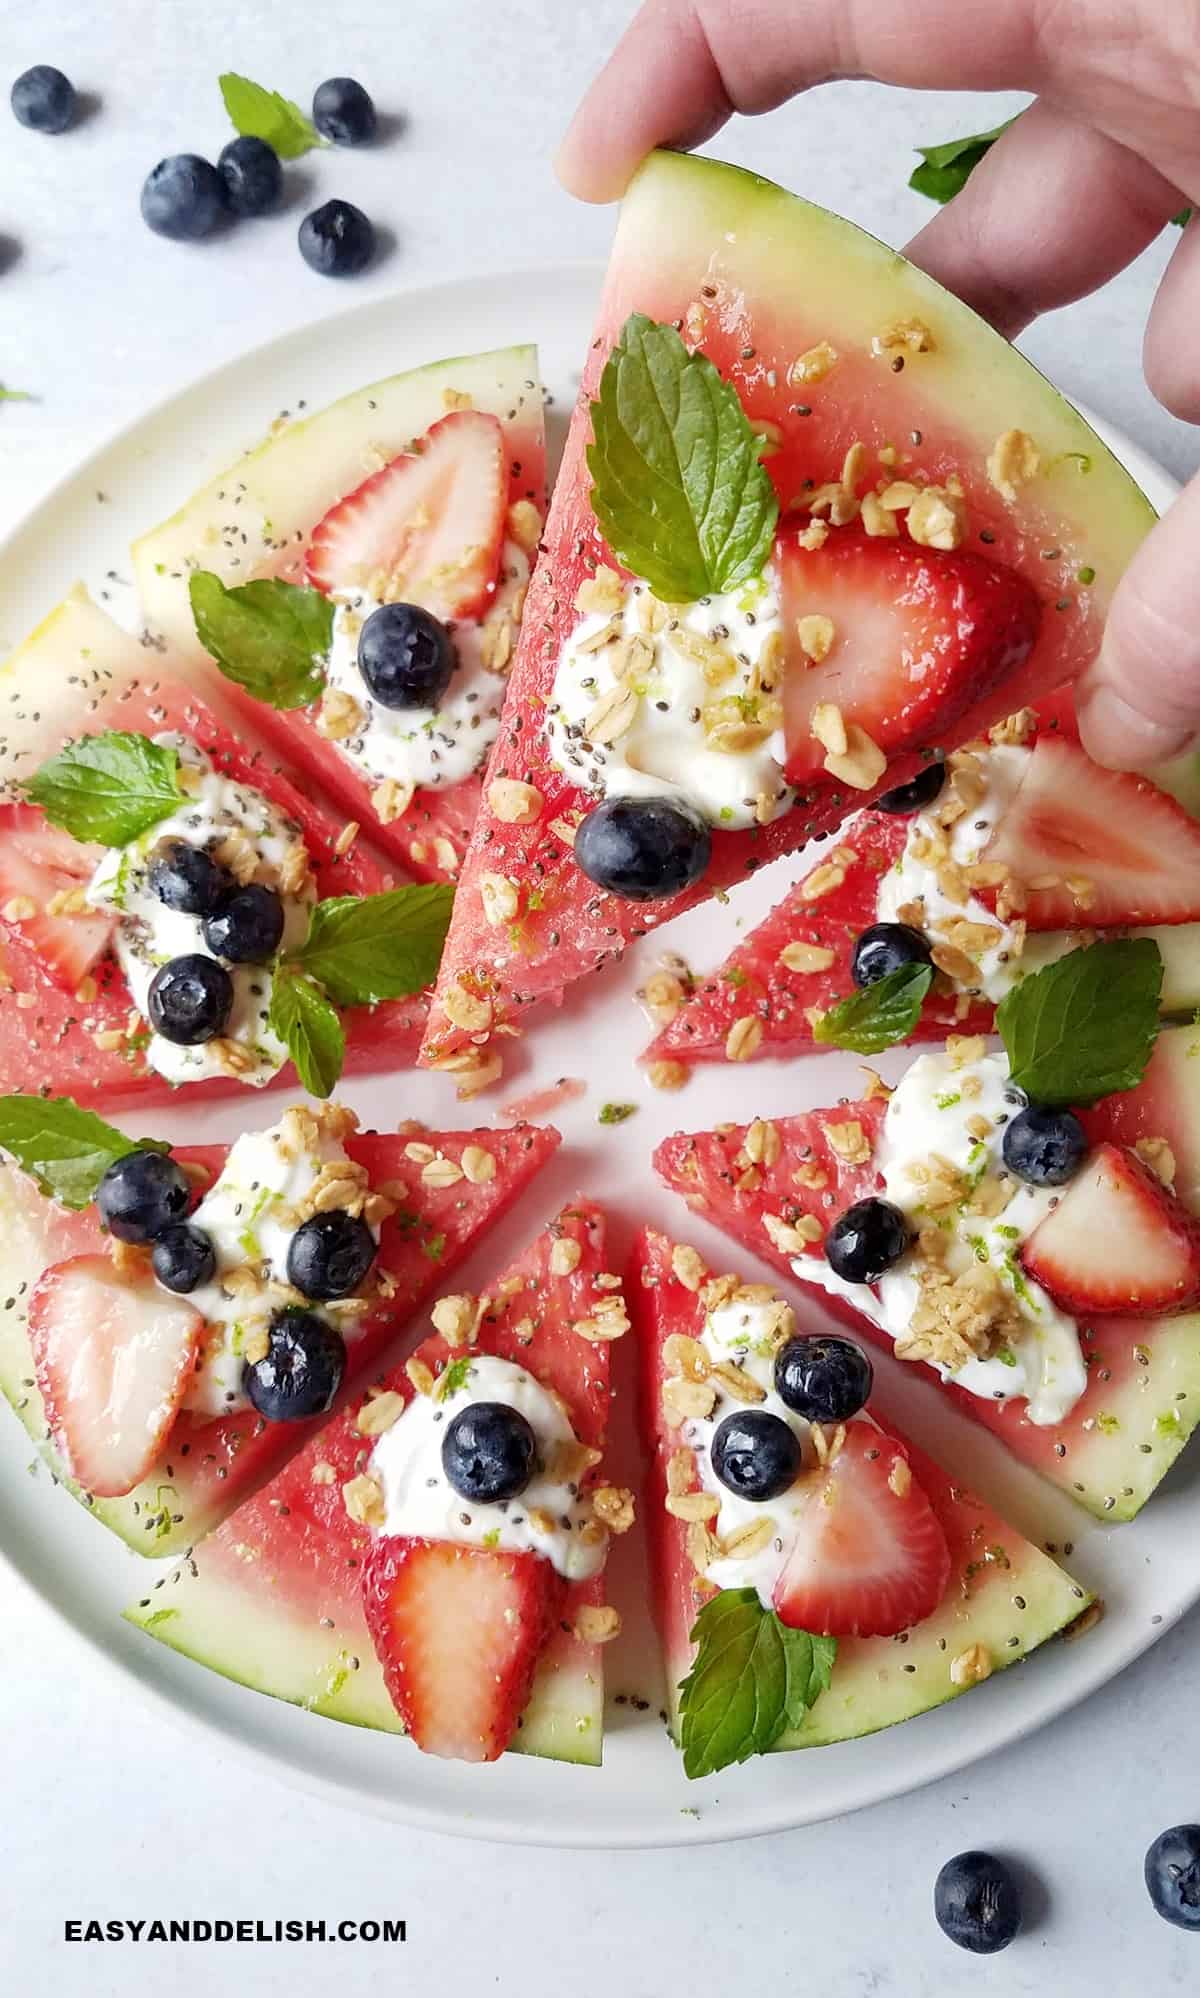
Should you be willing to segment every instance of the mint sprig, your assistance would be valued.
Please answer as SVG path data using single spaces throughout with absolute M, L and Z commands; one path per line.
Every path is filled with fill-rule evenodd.
M 448 884 L 414 884 L 362 898 L 351 896 L 324 899 L 313 908 L 307 938 L 293 960 L 297 967 L 319 981 L 339 1005 L 366 1005 L 413 994 L 432 982 L 438 969 L 454 899 L 454 888 Z
M 924 1000 L 932 984 L 933 972 L 929 965 L 912 964 L 899 967 L 869 986 L 849 994 L 824 1013 L 813 1029 L 815 1041 L 863 1054 L 875 1054 L 909 1037 L 918 1024 Z
M 325 686 L 324 663 L 332 643 L 334 604 L 322 592 L 269 577 L 227 588 L 213 572 L 199 570 L 189 578 L 189 595 L 197 636 L 226 677 L 269 706 L 285 710 L 307 706 L 319 697 Z
M 1135 1088 L 1143 1077 L 1157 1038 L 1163 965 L 1157 944 L 1150 937 L 1106 940 L 1073 951 L 1026 978 L 1007 995 L 997 1009 L 996 1024 L 1008 1054 L 1011 1080 L 1033 1100 L 1046 1105 L 1085 1105 L 1113 1093 Z
M 43 810 L 48 820 L 82 842 L 97 841 L 110 846 L 125 845 L 177 810 L 185 797 L 179 781 L 178 752 L 138 734 L 112 731 L 76 739 L 47 761 L 24 786 L 26 796 Z
M 591 405 L 593 440 L 586 455 L 593 482 L 591 508 L 615 556 L 665 601 L 688 601 L 733 588 L 759 574 L 771 549 L 779 509 L 774 490 L 760 460 L 761 440 L 754 432 L 736 392 L 703 354 L 689 352 L 676 330 L 634 312 L 626 322 L 603 370 L 597 399 Z
M 943 206 L 961 192 L 971 174 L 994 144 L 1017 119 L 1012 118 L 985 132 L 967 136 L 934 146 L 916 148 L 922 161 L 909 177 L 908 187 Z M 1193 209 L 1186 207 L 1170 219 L 1175 226 L 1186 227 Z
M 829 1684 L 837 1649 L 837 1640 L 787 1628 L 773 1611 L 764 1608 L 754 1589 L 724 1590 L 702 1607 L 690 1635 L 698 1650 L 689 1673 L 681 1685 L 681 1745 L 686 1776 L 696 1779 L 769 1750 L 785 1732 L 800 1725 L 807 1711 Z
M 237 73 L 227 72 L 220 76 L 219 85 L 226 110 L 239 135 L 257 137 L 271 145 L 281 159 L 292 159 L 324 144 L 311 120 L 295 102 Z
M 286 1048 L 306 1092 L 322 1099 L 328 1098 L 341 1075 L 345 1054 L 345 1032 L 338 1012 L 318 983 L 292 964 L 279 964 L 273 975 L 267 1025 Z
M 43 1194 L 72 1209 L 83 1209 L 93 1200 L 100 1181 L 110 1165 L 133 1150 L 151 1149 L 166 1152 L 171 1148 L 157 1140 L 132 1139 L 68 1097 L 43 1099 L 37 1096 L 11 1095 L 0 1097 L 0 1148 L 34 1179 Z

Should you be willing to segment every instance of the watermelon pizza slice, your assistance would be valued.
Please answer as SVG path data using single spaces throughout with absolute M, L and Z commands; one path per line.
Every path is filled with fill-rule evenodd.
M 142 605 L 150 624 L 200 670 L 222 680 L 249 718 L 416 879 L 445 880 L 456 874 L 479 803 L 479 771 L 498 730 L 501 699 L 546 505 L 543 400 L 534 348 L 521 346 L 437 363 L 373 384 L 312 415 L 296 413 L 276 422 L 267 440 L 199 490 L 173 517 L 138 541 L 132 553 Z
M 453 893 L 445 885 L 408 882 L 368 844 L 357 825 L 327 807 L 269 751 L 194 691 L 181 661 L 140 645 L 77 590 L 18 649 L 4 667 L 4 756 L 0 778 L 0 962 L 8 1030 L 0 1036 L 0 1089 L 74 1094 L 98 1104 L 162 1100 L 182 1086 L 211 1097 L 300 1077 L 312 1094 L 327 1095 L 341 1072 L 409 1065 L 416 1055 Z
M 338 1394 L 370 1368 L 415 1310 L 519 1196 L 560 1143 L 553 1129 L 435 1131 L 414 1125 L 395 1136 L 358 1130 L 355 1115 L 338 1103 L 290 1108 L 275 1127 L 244 1133 L 231 1147 L 140 1144 L 67 1099 L 0 1097 L 0 1146 L 13 1162 L 0 1166 L 0 1258 L 5 1306 L 0 1318 L 0 1389 L 58 1477 L 101 1521 L 141 1554 L 160 1555 L 189 1545 L 223 1517 L 301 1445 Z
M 1021 985 L 1023 1009 L 1006 1000 L 1000 1016 L 1008 1047 L 991 1053 L 982 1037 L 950 1035 L 945 1050 L 918 1055 L 893 1090 L 874 1077 L 870 1096 L 824 1109 L 670 1138 L 655 1153 L 665 1182 L 755 1254 L 819 1291 L 823 1305 L 873 1343 L 927 1372 L 963 1413 L 995 1432 L 1009 1450 L 1102 1519 L 1129 1520 L 1149 1499 L 1200 1419 L 1200 1122 L 1193 1028 L 1156 1029 L 1155 945 L 1132 938 L 1080 948 Z
M 955 749 L 1009 712 L 1071 680 L 1095 653 L 1111 588 L 1153 518 L 1148 504 L 1083 422 L 1020 356 L 929 279 L 856 230 L 755 177 L 705 159 L 657 153 L 638 172 L 626 202 L 465 869 L 423 1058 L 432 1064 L 495 1071 L 499 1034 L 671 915 L 837 827 L 854 808 L 918 775 L 930 751 Z
M 160 1580 L 126 1614 L 172 1648 L 246 1685 L 341 1721 L 410 1735 L 423 1751 L 473 1761 L 492 1760 L 506 1749 L 593 1765 L 602 1759 L 603 1677 L 599 1646 L 617 1633 L 619 1618 L 604 1602 L 603 1567 L 609 1535 L 633 1524 L 633 1494 L 603 1481 L 602 1458 L 609 1407 L 609 1347 L 628 1326 L 619 1281 L 606 1267 L 604 1216 L 592 1202 L 573 1201 L 483 1296 L 444 1295 L 433 1308 L 434 1335 L 316 1435 L 279 1475 L 195 1550 L 168 1591 Z
M 1058 1565 L 894 1431 L 869 1400 L 873 1370 L 860 1346 L 806 1327 L 777 1287 L 709 1270 L 696 1249 L 645 1229 L 636 1243 L 626 1285 L 642 1383 L 641 1422 L 649 1469 L 643 1511 L 649 1539 L 655 1610 L 666 1662 L 672 1728 L 693 1778 L 766 1750 L 810 1747 L 873 1732 L 937 1706 L 1023 1658 L 1086 1612 L 1091 1598 Z
M 930 967 L 933 982 L 904 1038 L 923 1041 L 992 1030 L 995 1006 L 1016 983 L 1077 946 L 1081 934 L 1148 934 L 1163 960 L 1163 1015 L 1191 1014 L 1200 1003 L 1200 794 L 1191 756 L 1146 777 L 1100 769 L 1077 741 L 1068 689 L 1061 699 L 1007 718 L 984 740 L 931 763 L 915 781 L 886 795 L 842 828 L 834 848 L 818 847 L 809 867 L 766 918 L 741 940 L 718 969 L 698 980 L 663 971 L 648 981 L 644 999 L 661 1030 L 646 1051 L 646 1061 L 694 1063 L 803 1055 L 831 1045 L 855 1046 L 855 1007 L 847 1014 L 843 1004 L 902 966 Z M 879 1051 L 878 1037 L 861 1051 Z

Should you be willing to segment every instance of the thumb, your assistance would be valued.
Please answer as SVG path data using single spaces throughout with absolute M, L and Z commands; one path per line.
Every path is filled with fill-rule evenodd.
M 1096 761 L 1111 768 L 1140 769 L 1182 752 L 1200 731 L 1200 564 L 1195 553 L 1200 543 L 1200 475 L 1191 482 L 1139 550 L 1114 595 L 1100 653 L 1077 686 L 1077 712 L 1084 747 Z

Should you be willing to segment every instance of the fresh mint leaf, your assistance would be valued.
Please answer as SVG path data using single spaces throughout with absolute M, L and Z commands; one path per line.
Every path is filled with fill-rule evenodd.
M 44 1099 L 36 1096 L 10 1095 L 0 1097 L 0 1146 L 36 1181 L 41 1193 L 72 1209 L 82 1209 L 92 1201 L 103 1174 L 115 1160 L 136 1149 L 170 1150 L 168 1146 L 156 1140 L 132 1139 L 68 1097 Z
M 226 110 L 236 130 L 240 135 L 260 138 L 270 145 L 282 159 L 292 159 L 324 144 L 311 120 L 296 103 L 234 72 L 220 75 L 219 83 Z
M 303 1086 L 313 1097 L 328 1098 L 341 1075 L 345 1051 L 345 1036 L 340 1017 L 320 986 L 301 970 L 290 964 L 278 965 L 273 976 L 268 1021 L 270 1029 L 286 1047 Z
M 964 137 L 939 145 L 917 148 L 922 162 L 911 175 L 908 184 L 910 188 L 940 204 L 945 204 L 961 191 L 970 175 L 994 144 L 1015 120 L 1009 119 L 989 131 Z
M 339 1005 L 364 1005 L 409 995 L 429 985 L 437 974 L 455 892 L 448 883 L 408 885 L 366 897 L 349 896 L 324 899 L 312 911 L 308 936 L 296 957 L 296 964 L 320 982 Z
M 9 388 L 0 383 L 0 402 L 11 401 L 30 401 L 34 399 L 30 392 Z
M 837 1641 L 786 1628 L 772 1610 L 764 1609 L 754 1589 L 724 1590 L 702 1607 L 690 1635 L 697 1652 L 688 1677 L 681 1684 L 681 1742 L 686 1776 L 696 1779 L 769 1750 L 784 1732 L 799 1725 L 807 1709 L 829 1683 Z
M 929 965 L 903 965 L 874 983 L 845 997 L 828 1010 L 814 1026 L 814 1040 L 863 1054 L 875 1054 L 909 1037 L 919 1021 L 922 1005 L 932 983 L 933 971 Z
M 588 449 L 593 511 L 615 555 L 664 601 L 688 601 L 729 589 L 759 574 L 770 551 L 778 513 L 777 498 L 760 460 L 760 445 L 735 390 L 702 353 L 690 354 L 676 330 L 637 313 L 628 318 L 605 366 L 597 399 L 591 405 L 593 440 Z
M 1085 1105 L 1111 1093 L 1132 1089 L 1141 1081 L 1157 1038 L 1163 965 L 1158 947 L 1152 938 L 1125 938 L 1099 942 L 1073 951 L 1026 978 L 1008 993 L 997 1009 L 996 1026 L 1007 1050 L 1012 1081 L 1037 1103 L 1049 1105 Z
M 178 809 L 185 796 L 179 782 L 179 756 L 174 749 L 159 745 L 139 734 L 114 731 L 76 739 L 45 763 L 25 785 L 26 796 L 43 810 L 49 820 L 78 840 L 121 847 Z
M 322 592 L 267 577 L 228 589 L 214 573 L 200 570 L 189 578 L 190 601 L 198 638 L 226 677 L 272 707 L 287 710 L 309 705 L 320 696 L 325 684 L 324 663 L 332 643 L 334 604 Z

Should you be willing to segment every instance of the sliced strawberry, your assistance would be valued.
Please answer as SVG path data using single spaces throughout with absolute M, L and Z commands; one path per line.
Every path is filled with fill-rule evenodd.
M 47 1267 L 30 1295 L 29 1332 L 37 1379 L 50 1429 L 71 1473 L 83 1489 L 98 1497 L 128 1494 L 157 1462 L 192 1371 L 205 1320 L 184 1298 L 165 1292 L 149 1272 L 133 1277 L 120 1273 L 105 1256 L 83 1254 Z
M 911 1472 L 905 1446 L 864 1420 L 849 1425 L 842 1448 L 822 1473 L 812 1479 L 812 1491 L 794 1549 L 776 1587 L 773 1604 L 783 1624 L 815 1634 L 860 1637 L 893 1635 L 923 1621 L 941 1602 L 950 1574 L 950 1557 L 945 1535 L 924 1491 Z
M 1166 925 L 1193 922 L 1200 916 L 1200 825 L 1176 801 L 1143 776 L 1108 770 L 1094 763 L 1076 743 L 1051 735 L 1040 735 L 1028 763 L 1027 773 L 984 850 L 987 859 L 1004 863 L 1027 890 L 1027 921 L 1031 929 L 1044 930 L 1073 926 Z
M 826 657 L 817 665 L 790 636 L 784 694 L 788 781 L 799 785 L 823 774 L 827 750 L 811 731 L 816 705 L 830 704 L 890 756 L 939 743 L 947 729 L 973 703 L 1027 659 L 1036 640 L 1041 614 L 1037 595 L 1022 577 L 978 554 L 964 551 L 943 552 L 903 539 L 871 538 L 855 529 L 834 530 L 818 550 L 803 547 L 798 528 L 788 526 L 776 541 L 786 633 L 794 634 L 799 619 L 822 615 L 833 622 L 833 643 Z
M 468 409 L 451 413 L 433 425 L 411 451 L 395 458 L 336 503 L 314 529 L 307 557 L 308 581 L 325 592 L 364 590 L 380 600 L 416 602 L 444 620 L 474 616 L 482 610 L 496 583 L 502 547 L 508 491 L 502 426 L 494 416 Z
M 26 806 L 0 807 L 0 924 L 17 934 L 36 955 L 49 980 L 72 993 L 110 947 L 116 918 L 96 910 L 64 915 L 47 912 L 57 897 L 70 894 L 88 881 L 101 855 L 100 848 L 82 845 L 48 823 L 41 814 Z
M 448 1758 L 477 1762 L 496 1760 L 509 1744 L 528 1699 L 539 1655 L 560 1613 L 566 1584 L 545 1557 L 420 1539 L 375 1538 L 364 1564 L 363 1595 L 366 1618 L 391 1698 L 410 1735 L 423 1751 Z
M 1075 1314 L 1098 1313 L 1110 1316 L 1135 1317 L 1189 1310 L 1200 1301 L 1200 1222 L 1130 1150 L 1105 1142 L 1090 1153 L 1078 1176 L 1026 1241 L 1020 1257 L 1024 1267 L 1063 1309 Z

